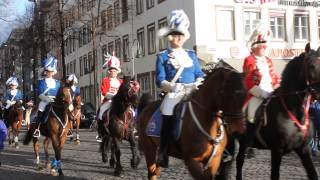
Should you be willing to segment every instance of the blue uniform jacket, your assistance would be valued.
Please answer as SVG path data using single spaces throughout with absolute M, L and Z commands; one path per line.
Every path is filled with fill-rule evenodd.
M 310 115 L 313 117 L 314 125 L 318 130 L 320 127 L 320 103 L 318 102 L 313 102 L 312 104 L 311 102 L 309 113 L 310 111 Z
M 80 96 L 80 88 L 78 87 L 77 86 L 73 92 L 73 90 L 71 87 L 71 94 L 73 99 L 75 98 L 73 97 Z
M 171 63 L 168 56 L 172 51 L 169 49 L 166 50 L 161 52 L 157 55 L 156 68 L 156 83 L 159 88 L 160 86 L 162 81 L 166 80 L 170 82 L 174 77 L 178 69 L 175 69 L 173 65 Z M 186 84 L 195 82 L 196 79 L 204 76 L 204 74 L 201 69 L 198 59 L 194 51 L 190 50 L 186 50 L 188 53 L 193 62 L 193 66 L 184 69 L 180 76 L 176 82 L 177 83 L 184 83 Z
M 38 95 L 39 95 L 44 93 L 44 91 L 46 96 L 56 96 L 59 90 L 60 86 L 60 81 L 56 80 L 55 79 L 56 85 L 55 87 L 50 89 L 46 92 L 45 91 L 47 90 L 47 85 L 45 81 L 45 79 L 41 79 L 39 80 L 38 81 L 37 87 Z
M 16 96 L 12 99 L 13 95 L 10 93 L 10 90 L 7 90 L 6 93 L 5 97 L 5 101 L 8 100 L 12 101 L 10 100 L 17 101 L 24 99 L 23 98 L 22 92 L 19 90 L 17 90 L 17 92 Z
M 3 149 L 4 149 L 4 141 L 6 140 L 7 134 L 7 129 L 5 124 L 3 120 L 0 120 L 0 150 Z

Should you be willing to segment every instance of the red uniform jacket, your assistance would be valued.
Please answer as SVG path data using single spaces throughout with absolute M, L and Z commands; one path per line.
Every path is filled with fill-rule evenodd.
M 110 81 L 109 77 L 104 77 L 101 84 L 101 94 L 104 96 L 109 92 L 113 93 L 114 89 L 114 88 L 118 89 L 120 86 L 119 87 L 111 87 L 110 85 Z M 123 83 L 123 80 L 118 78 L 117 77 L 118 81 L 119 79 L 120 85 Z
M 248 91 L 254 86 L 257 85 L 259 85 L 262 77 L 262 75 L 257 68 L 256 63 L 256 59 L 254 55 L 249 55 L 251 56 L 246 57 L 244 61 L 243 67 L 243 71 L 245 75 L 245 85 Z M 272 85 L 274 86 L 280 83 L 280 79 L 278 75 L 276 74 L 274 70 L 274 66 L 271 59 L 267 57 L 266 58 L 269 65 L 269 71 L 272 81 Z M 252 94 L 248 93 L 245 103 L 252 97 Z

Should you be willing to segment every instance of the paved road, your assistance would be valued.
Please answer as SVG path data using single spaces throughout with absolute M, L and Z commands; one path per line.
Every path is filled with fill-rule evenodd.
M 25 146 L 21 145 L 19 150 L 7 145 L 5 149 L 1 154 L 0 158 L 2 162 L 2 166 L 0 168 L 0 180 L 31 180 L 44 179 L 49 180 L 53 179 L 74 180 L 91 180 L 134 179 L 132 180 L 146 179 L 147 177 L 146 165 L 143 159 L 137 170 L 130 169 L 130 161 L 131 155 L 128 143 L 123 143 L 122 148 L 123 152 L 122 157 L 122 162 L 124 169 L 123 177 L 113 177 L 113 169 L 109 168 L 108 165 L 102 163 L 100 154 L 98 150 L 98 144 L 95 140 L 95 133 L 88 130 L 81 130 L 81 137 L 82 141 L 80 145 L 76 145 L 71 142 L 67 143 L 63 151 L 63 168 L 65 176 L 63 177 L 51 177 L 48 170 L 44 169 L 39 171 L 35 168 L 34 163 L 35 159 L 34 157 L 32 144 Z M 257 157 L 246 161 L 244 169 L 244 179 L 255 179 L 260 180 L 269 179 L 270 171 L 270 155 L 269 151 L 262 151 L 256 151 Z M 281 168 L 281 179 L 296 180 L 307 179 L 304 171 L 300 162 L 294 154 L 290 154 L 284 158 Z M 185 167 L 182 161 L 172 158 L 170 158 L 170 169 L 165 169 L 159 179 L 192 179 Z M 320 171 L 320 157 L 314 158 L 319 173 Z M 52 147 L 50 152 L 53 158 L 53 151 Z M 234 180 L 234 174 L 229 178 Z M 42 152 L 42 158 L 45 156 Z

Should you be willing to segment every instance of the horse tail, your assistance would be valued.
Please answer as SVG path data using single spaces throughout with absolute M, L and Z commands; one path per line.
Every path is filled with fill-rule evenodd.
M 151 94 L 149 93 L 145 93 L 141 95 L 138 106 L 138 114 L 140 114 L 143 110 L 143 109 L 153 102 L 153 99 Z
M 25 138 L 23 142 L 24 145 L 28 145 L 33 138 L 33 130 L 32 132 L 31 127 L 27 132 Z

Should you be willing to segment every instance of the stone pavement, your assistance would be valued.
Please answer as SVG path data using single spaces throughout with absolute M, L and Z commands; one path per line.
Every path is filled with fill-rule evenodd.
M 82 140 L 80 145 L 76 145 L 72 142 L 68 142 L 65 146 L 62 152 L 64 177 L 51 177 L 49 171 L 46 169 L 40 170 L 35 169 L 34 163 L 35 161 L 32 144 L 26 146 L 20 145 L 20 149 L 16 149 L 7 145 L 5 149 L 1 154 L 0 157 L 2 164 L 0 168 L 0 180 L 33 180 L 42 179 L 49 180 L 53 179 L 74 180 L 100 180 L 127 179 L 138 180 L 147 179 L 147 173 L 145 161 L 142 159 L 138 169 L 136 170 L 131 169 L 130 164 L 131 153 L 128 143 L 124 142 L 122 145 L 122 152 L 121 161 L 124 168 L 124 172 L 122 177 L 113 177 L 113 169 L 109 168 L 107 164 L 102 164 L 98 144 L 95 140 L 96 133 L 88 130 L 82 130 L 80 135 Z M 258 150 L 256 152 L 256 158 L 246 160 L 243 171 L 244 179 L 249 180 L 253 179 L 258 180 L 265 180 L 269 179 L 270 173 L 270 151 Z M 298 180 L 307 179 L 306 174 L 300 162 L 295 154 L 291 154 L 283 158 L 281 169 L 281 180 Z M 185 180 L 192 179 L 181 160 L 170 158 L 170 168 L 162 170 L 162 173 L 160 179 L 181 179 Z M 318 172 L 320 172 L 320 157 L 314 158 Z M 234 170 L 229 178 L 230 179 L 235 179 L 235 167 Z M 53 158 L 53 151 L 50 146 L 50 154 Z M 44 155 L 42 150 L 41 158 L 44 159 Z

